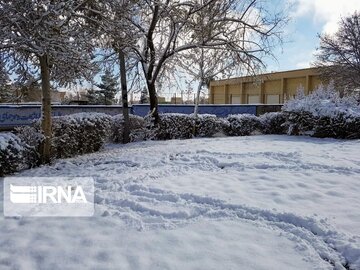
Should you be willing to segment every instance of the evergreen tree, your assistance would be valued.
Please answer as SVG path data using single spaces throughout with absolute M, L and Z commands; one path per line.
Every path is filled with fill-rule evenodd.
M 7 102 L 10 98 L 11 94 L 8 88 L 7 84 L 9 80 L 9 78 L 5 70 L 4 65 L 2 61 L 0 61 L 0 103 Z
M 12 102 L 13 100 L 13 92 L 14 92 L 10 85 L 1 84 L 0 87 L 0 103 L 5 103 Z
M 117 90 L 118 83 L 113 75 L 110 70 L 106 70 L 104 74 L 101 78 L 101 83 L 96 86 L 101 89 L 99 91 L 95 91 L 95 96 L 100 93 L 99 100 L 101 104 L 109 105 L 113 104 L 114 100 Z
M 145 86 L 141 92 L 140 100 L 140 104 L 144 104 L 149 103 L 149 102 L 148 92 Z
M 100 101 L 101 96 L 99 92 L 99 91 L 96 90 L 92 88 L 87 91 L 87 95 L 86 96 L 88 100 L 88 104 L 93 105 L 97 105 L 101 104 L 101 99 Z

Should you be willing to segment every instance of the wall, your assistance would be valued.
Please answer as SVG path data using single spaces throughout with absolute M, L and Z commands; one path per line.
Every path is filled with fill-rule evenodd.
M 40 118 L 41 114 L 41 105 L 0 105 L 0 129 L 5 129 L 25 125 L 29 125 L 33 121 Z M 52 116 L 60 116 L 72 114 L 82 112 L 95 112 L 106 113 L 112 115 L 121 114 L 121 106 L 96 106 L 88 105 L 84 106 L 68 105 L 52 105 Z
M 231 114 L 244 114 L 242 113 L 256 114 L 256 106 L 244 105 L 238 106 L 240 105 L 199 105 L 199 114 L 214 114 L 220 117 L 225 117 Z M 171 104 L 167 105 L 159 105 L 159 113 L 175 113 L 192 114 L 194 111 L 194 105 L 182 105 L 184 104 L 178 105 Z M 147 105 L 141 104 L 143 105 L 132 105 L 133 114 L 138 115 L 143 117 L 148 114 L 150 107 Z
M 286 100 L 294 96 L 297 90 L 300 86 L 304 87 L 306 94 L 318 87 L 321 82 L 317 71 L 314 67 L 313 68 L 305 69 L 280 72 L 265 74 L 254 77 L 249 76 L 216 81 L 212 81 L 210 84 L 210 104 L 281 104 Z
M 0 130 L 8 130 L 17 126 L 29 125 L 33 121 L 39 119 L 41 114 L 41 109 L 40 105 L 0 105 Z M 281 105 L 276 106 L 262 105 L 200 105 L 199 110 L 200 114 L 214 114 L 220 117 L 225 117 L 231 114 L 242 114 L 246 113 L 250 114 L 259 115 L 266 112 L 277 111 L 281 110 Z M 120 106 L 82 105 L 53 105 L 53 109 L 52 112 L 53 116 L 60 116 L 83 112 L 93 112 L 106 113 L 112 115 L 121 114 L 122 110 Z M 178 113 L 191 114 L 194 110 L 194 105 L 172 105 L 159 105 L 159 109 L 160 113 Z M 139 104 L 130 106 L 130 112 L 140 116 L 144 116 L 148 114 L 149 110 L 149 105 L 143 104 Z

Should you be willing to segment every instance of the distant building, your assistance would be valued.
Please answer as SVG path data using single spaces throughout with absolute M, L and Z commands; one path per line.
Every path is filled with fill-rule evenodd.
M 24 87 L 13 85 L 9 85 L 4 89 L 0 89 L 1 93 L 0 94 L 0 103 L 41 103 L 42 99 L 42 91 L 40 87 L 36 86 L 27 86 L 29 87 L 23 86 Z M 62 103 L 65 99 L 65 92 L 56 91 L 51 89 L 51 101 L 54 103 Z
M 39 88 L 34 88 L 27 92 L 26 95 L 22 98 L 22 102 L 41 102 L 42 98 L 42 90 Z M 64 101 L 65 99 L 65 92 L 53 91 L 51 91 L 51 101 L 54 103 L 60 103 Z
M 171 97 L 171 102 L 169 103 L 174 104 L 183 104 L 184 102 L 182 98 L 180 97 Z
M 316 68 L 310 68 L 306 69 L 303 69 L 263 74 L 256 77 L 252 76 L 248 76 L 216 81 L 211 81 L 210 85 L 209 104 L 281 104 L 291 97 L 295 96 L 298 88 L 302 86 L 307 94 L 317 88 L 322 83 L 320 79 L 319 74 Z
M 86 89 L 75 89 L 77 90 L 67 91 L 65 97 L 65 101 L 67 104 L 71 104 L 86 105 L 89 103 L 88 94 L 88 90 Z
M 158 99 L 158 103 L 161 104 L 166 104 L 167 103 L 165 97 L 163 97 L 159 96 Z

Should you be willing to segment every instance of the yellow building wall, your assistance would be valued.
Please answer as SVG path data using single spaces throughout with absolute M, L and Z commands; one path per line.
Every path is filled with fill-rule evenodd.
M 225 102 L 225 97 L 224 86 L 215 86 L 213 87 L 213 91 L 214 95 L 213 93 L 214 104 L 224 104 Z
M 231 104 L 235 104 L 241 102 L 241 84 L 237 84 L 233 85 L 229 85 L 228 87 L 229 103 Z
M 310 86 L 310 91 L 312 91 L 319 87 L 322 83 L 322 81 L 321 81 L 319 76 L 313 76 L 311 77 Z
M 161 104 L 165 104 L 166 102 L 166 98 L 161 96 L 158 96 L 158 103 Z
M 288 98 L 293 97 L 296 95 L 297 89 L 299 89 L 301 87 L 305 88 L 306 86 L 306 77 L 303 77 L 299 78 L 287 78 L 285 81 L 285 94 L 286 94 Z
M 265 81 L 264 84 L 264 88 L 265 94 L 281 94 L 281 80 L 272 80 L 270 81 Z
M 210 104 L 243 104 L 256 103 L 271 104 L 282 103 L 287 99 L 296 95 L 297 90 L 300 86 L 304 87 L 306 93 L 307 93 L 318 87 L 321 83 L 317 70 L 313 67 L 308 69 L 294 70 L 283 72 L 272 73 L 261 75 L 255 78 L 250 76 L 244 77 L 234 78 L 226 80 L 214 81 L 210 82 L 210 91 L 209 100 Z
M 264 81 L 264 96 L 263 103 L 268 104 L 279 104 L 281 99 L 282 93 L 282 80 L 280 79 L 276 80 Z

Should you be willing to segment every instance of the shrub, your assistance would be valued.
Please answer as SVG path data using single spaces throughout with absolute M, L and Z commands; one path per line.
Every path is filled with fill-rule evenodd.
M 39 127 L 34 127 L 38 124 L 34 123 L 33 122 L 33 126 L 27 126 L 17 127 L 15 130 L 16 135 L 24 142 L 28 145 L 32 147 L 39 153 L 40 153 L 40 147 L 44 137 L 41 133 L 39 129 Z
M 171 113 L 166 114 L 160 114 L 160 122 L 158 127 L 154 131 L 153 139 L 163 140 L 174 139 L 187 139 L 193 137 L 194 118 L 189 115 L 183 114 Z M 151 130 L 151 125 L 148 124 L 148 125 Z M 149 118 L 146 119 L 150 120 Z
M 38 154 L 33 147 L 29 146 L 13 133 L 0 133 L 0 176 L 2 176 L 35 166 L 38 162 L 39 158 Z
M 146 134 L 145 125 L 145 119 L 139 116 L 135 115 L 129 115 L 130 125 L 130 140 L 133 141 L 137 141 L 145 139 L 145 132 Z M 122 114 L 114 116 L 113 115 L 112 136 L 112 141 L 116 143 L 122 143 L 123 139 L 124 119 Z
M 196 119 L 196 123 L 195 136 L 198 137 L 211 137 L 215 134 L 222 130 L 221 120 L 215 115 L 207 114 L 199 114 L 197 118 Z
M 286 118 L 286 124 L 284 124 L 288 127 L 287 134 L 290 135 L 313 135 L 313 131 L 315 126 L 316 119 L 311 113 L 307 112 L 293 112 L 285 111 L 284 114 Z
M 98 151 L 111 136 L 111 127 L 113 118 L 109 115 L 101 113 L 79 113 L 70 115 L 57 117 L 53 117 L 53 128 L 52 153 L 54 158 L 63 158 L 70 157 L 81 154 L 94 152 Z
M 284 113 L 280 112 L 269 112 L 271 113 L 266 113 L 260 116 L 261 126 L 261 132 L 264 134 L 286 134 L 288 128 L 286 126 L 286 116 Z
M 111 135 L 112 116 L 101 113 L 79 113 L 70 115 L 53 117 L 52 122 L 52 139 L 51 154 L 52 158 L 64 158 L 71 157 L 76 155 L 98 151 L 104 144 Z M 18 136 L 24 139 L 25 142 L 32 146 L 39 152 L 39 149 L 42 138 L 40 121 L 35 121 L 31 127 L 25 127 L 17 129 Z
M 355 97 L 351 96 L 340 97 L 339 92 L 335 90 L 332 83 L 325 88 L 321 86 L 316 90 L 307 96 L 300 90 L 294 99 L 290 100 L 284 104 L 283 108 L 289 128 L 288 133 L 293 135 L 296 134 L 307 134 L 316 137 L 350 138 L 360 138 L 360 106 Z
M 222 124 L 225 135 L 232 136 L 246 136 L 251 134 L 255 131 L 261 129 L 261 123 L 260 118 L 254 115 L 248 114 L 240 114 L 236 115 L 230 115 L 226 118 L 227 122 L 223 122 L 223 124 Z
M 316 124 L 314 128 L 312 136 L 322 138 L 329 137 L 347 139 L 356 139 L 360 138 L 360 115 L 356 117 L 354 116 L 349 116 L 341 112 L 337 117 L 326 117 L 326 116 L 316 119 Z

